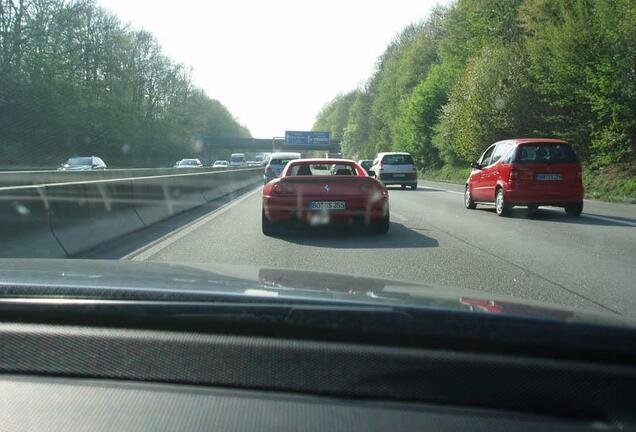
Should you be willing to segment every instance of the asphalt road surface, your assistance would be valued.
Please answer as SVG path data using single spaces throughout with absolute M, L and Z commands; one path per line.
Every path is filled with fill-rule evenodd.
M 241 264 L 339 273 L 419 282 L 474 290 L 636 317 L 636 206 L 587 201 L 581 218 L 568 218 L 562 209 L 542 208 L 535 216 L 529 216 L 525 208 L 515 208 L 509 218 L 497 217 L 493 207 L 480 206 L 475 211 L 463 208 L 463 186 L 420 181 L 417 191 L 390 189 L 391 227 L 387 236 L 368 234 L 361 230 L 292 230 L 275 237 L 266 237 L 261 232 L 261 207 L 260 188 L 248 190 L 241 196 L 208 206 L 129 236 L 123 241 L 112 243 L 84 256 L 88 258 L 118 258 L 159 262 Z

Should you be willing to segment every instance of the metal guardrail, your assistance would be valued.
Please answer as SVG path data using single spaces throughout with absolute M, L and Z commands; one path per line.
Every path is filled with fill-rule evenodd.
M 185 172 L 172 169 L 170 174 L 159 174 L 160 170 L 152 170 L 156 174 L 130 177 L 86 179 L 72 181 L 0 186 L 0 257 L 68 257 L 93 248 L 106 241 L 114 239 L 182 212 L 262 181 L 262 168 L 246 169 Z
M 5 186 L 30 185 L 36 184 L 69 182 L 94 180 L 139 177 L 193 173 L 204 173 L 225 171 L 229 168 L 217 168 L 205 167 L 203 168 L 145 168 L 123 169 L 115 169 L 84 171 L 67 171 L 47 170 L 25 171 L 0 171 L 0 187 Z

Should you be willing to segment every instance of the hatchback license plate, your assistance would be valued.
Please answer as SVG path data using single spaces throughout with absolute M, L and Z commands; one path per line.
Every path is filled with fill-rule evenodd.
M 344 201 L 311 201 L 309 204 L 309 208 L 313 210 L 343 210 L 347 207 Z
M 562 174 L 536 174 L 534 178 L 538 181 L 558 181 L 562 180 Z
M 400 178 L 405 176 L 405 174 L 396 174 L 392 175 L 395 177 L 399 177 Z

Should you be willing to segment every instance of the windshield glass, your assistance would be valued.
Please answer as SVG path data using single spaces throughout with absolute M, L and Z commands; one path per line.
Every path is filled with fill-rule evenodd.
M 81 166 L 92 165 L 94 160 L 90 157 L 79 157 L 77 158 L 70 158 L 67 162 L 68 165 L 73 166 Z
M 54 259 L 50 269 L 60 287 L 85 283 L 124 287 L 145 285 L 152 300 L 155 286 L 224 296 L 230 290 L 222 279 L 238 284 L 236 295 L 275 302 L 298 301 L 400 304 L 487 314 L 525 314 L 528 310 L 511 303 L 558 309 L 550 318 L 589 313 L 636 321 L 636 0 L 455 0 L 331 1 L 181 0 L 0 0 L 0 260 Z M 35 277 L 43 287 L 51 285 L 37 263 L 8 274 L 0 261 L 0 286 L 22 287 Z M 131 269 L 141 263 L 154 263 L 152 274 Z M 19 291 L 0 290 L 0 297 Z

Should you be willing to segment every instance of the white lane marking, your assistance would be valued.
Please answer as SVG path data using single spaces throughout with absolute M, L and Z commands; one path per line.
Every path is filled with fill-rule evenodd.
M 636 223 L 631 222 L 613 218 L 609 217 L 593 215 L 585 214 L 585 213 L 581 215 L 581 216 L 586 218 L 603 221 L 632 226 L 636 227 Z
M 393 219 L 394 218 L 403 222 L 407 222 L 408 220 L 408 218 L 392 210 L 390 211 L 390 215 Z
M 144 261 L 190 233 L 231 209 L 261 190 L 261 185 L 252 191 L 247 193 L 243 196 L 220 207 L 211 213 L 203 216 L 176 230 L 169 233 L 141 248 L 128 254 L 120 259 L 125 260 Z
M 438 188 L 434 187 L 420 186 L 420 188 L 427 189 L 434 191 L 439 191 L 456 194 L 464 195 L 464 193 L 462 192 L 454 191 L 443 189 Z

